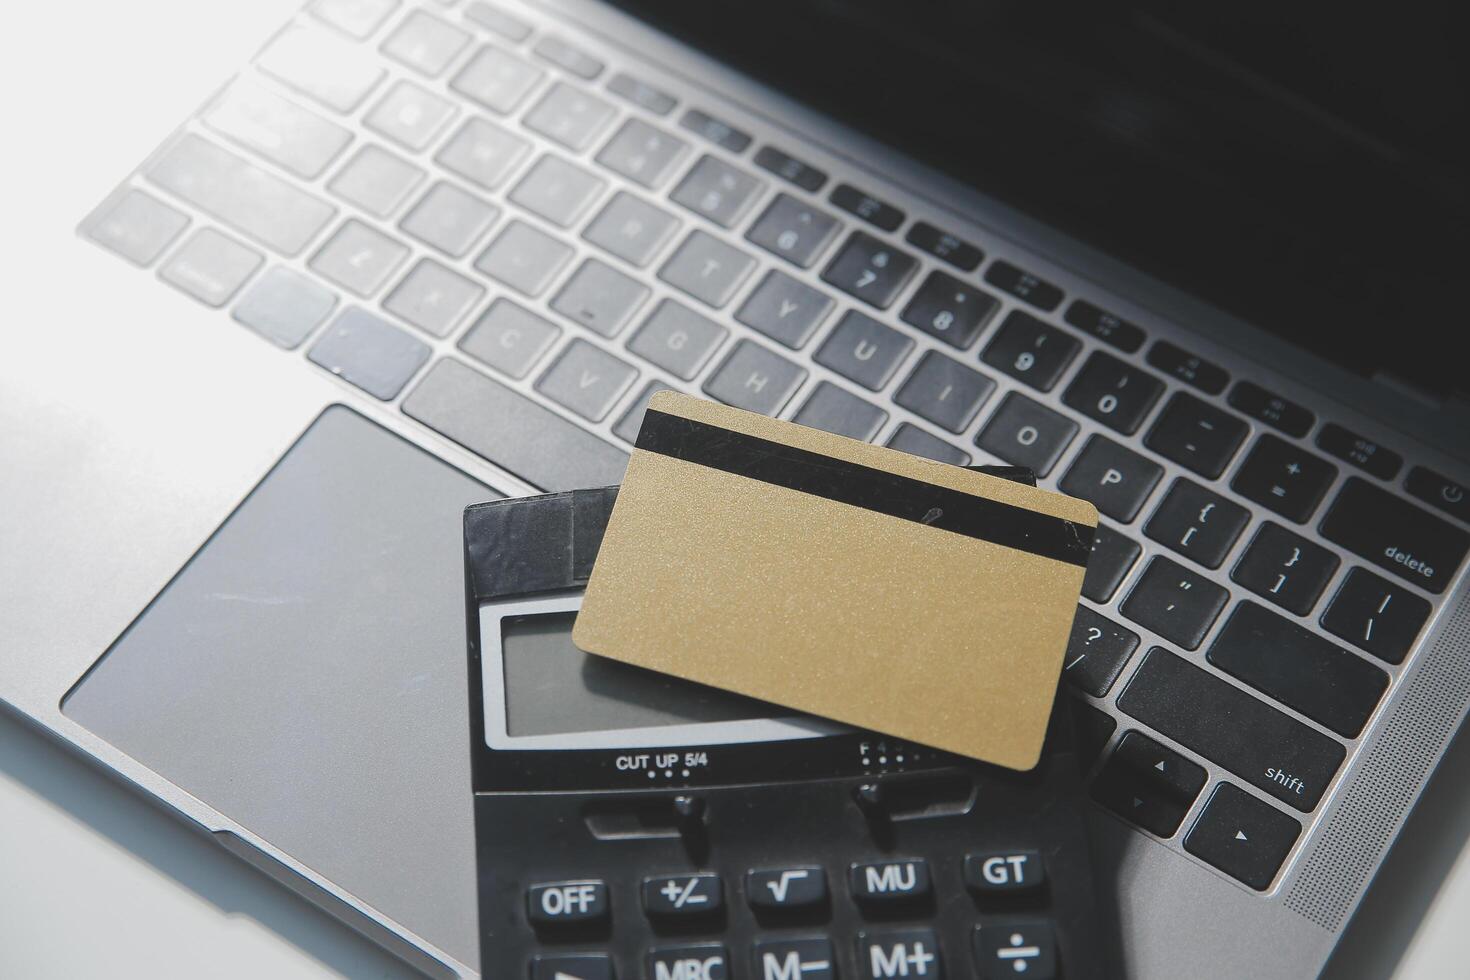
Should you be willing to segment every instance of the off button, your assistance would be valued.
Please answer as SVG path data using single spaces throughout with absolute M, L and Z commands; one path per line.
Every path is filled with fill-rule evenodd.
M 528 916 L 533 926 L 558 926 L 589 923 L 606 918 L 609 910 L 608 888 L 604 880 L 584 880 L 538 883 L 530 886 L 527 894 Z

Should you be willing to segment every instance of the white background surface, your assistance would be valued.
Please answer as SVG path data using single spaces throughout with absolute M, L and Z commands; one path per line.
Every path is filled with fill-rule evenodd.
M 239 978 L 410 977 L 408 968 L 82 761 L 0 711 L 0 979 L 17 980 L 159 977 Z M 58 222 L 71 226 L 245 59 L 295 7 L 295 0 L 86 0 L 66 3 L 35 0 L 11 8 L 0 78 L 7 199 L 2 250 L 10 277 L 4 331 L 27 328 L 15 315 L 15 300 L 25 295 L 25 264 L 49 259 L 25 250 L 26 228 Z M 1387 977 L 1397 980 L 1470 976 L 1470 737 L 1462 737 L 1346 936 L 1327 974 L 1333 980 Z M 38 213 L 23 188 L 58 179 L 76 184 L 75 207 L 67 214 Z M 18 560 L 0 544 L 0 561 Z

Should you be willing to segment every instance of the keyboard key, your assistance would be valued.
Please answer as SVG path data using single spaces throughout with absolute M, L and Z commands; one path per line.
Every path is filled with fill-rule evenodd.
M 189 223 L 189 218 L 146 192 L 130 189 L 110 198 L 88 217 L 83 227 L 84 233 L 98 243 L 139 266 L 148 266 L 161 255 Z
M 452 89 L 497 114 L 506 115 L 514 111 L 543 77 L 543 70 L 518 57 L 496 47 L 484 45 L 454 77 L 449 84 Z
M 984 276 L 986 282 L 1045 311 L 1052 311 L 1060 304 L 1063 294 L 1060 288 L 1001 260 L 995 260 L 987 269 Z
M 923 251 L 964 271 L 973 272 L 985 257 L 979 248 L 925 222 L 920 221 L 911 226 L 906 236 L 906 241 Z
M 545 492 L 605 486 L 621 482 L 628 455 L 543 406 L 455 360 L 441 358 L 403 402 L 404 413 Z
M 583 881 L 551 882 L 532 884 L 527 890 L 527 905 L 528 919 L 534 927 L 575 925 L 606 919 L 610 912 L 611 901 L 606 883 L 598 878 Z
M 1015 391 L 1007 395 L 976 438 L 976 444 L 990 454 L 1008 463 L 1029 467 L 1040 477 L 1047 476 L 1078 431 L 1079 425 Z
M 1228 601 L 1228 591 L 1168 558 L 1154 557 L 1121 606 L 1122 613 L 1131 620 L 1186 649 L 1196 650 Z
M 704 385 L 703 390 L 710 396 L 735 407 L 774 416 L 788 401 L 806 377 L 806 371 L 760 345 L 747 340 L 741 340 L 733 349 Z
M 326 186 L 330 192 L 375 217 L 384 218 L 398 209 L 424 178 L 424 171 L 376 145 L 361 146 Z
M 1137 560 L 1142 550 L 1140 545 L 1108 526 L 1100 524 L 1094 532 L 1092 547 L 1081 590 L 1084 597 L 1101 604 L 1109 601 Z
M 614 968 L 610 956 L 602 953 L 574 953 L 566 954 L 534 955 L 531 960 L 531 980 L 563 980 L 573 976 L 579 980 L 615 980 Z
M 625 73 L 618 73 L 610 79 L 607 86 L 609 91 L 648 111 L 661 116 L 667 115 L 674 107 L 677 101 L 673 96 Z
M 697 162 L 670 195 L 673 201 L 725 228 L 734 227 L 765 186 L 765 182 L 711 155 L 705 155 Z
M 902 318 L 905 322 L 960 349 L 968 348 L 1000 304 L 994 297 L 940 271 L 932 271 L 903 310 Z
M 617 192 L 584 230 L 583 238 L 638 267 L 645 267 L 662 248 L 677 230 L 679 222 L 669 214 L 625 192 Z
M 995 383 L 986 376 L 934 351 L 926 352 L 893 397 L 896 403 L 935 424 L 955 433 L 963 431 L 977 415 L 981 406 L 995 388 Z
M 310 278 L 285 267 L 275 266 L 270 269 L 248 289 L 231 313 L 236 320 L 282 348 L 293 349 L 324 321 L 337 304 L 335 295 Z
M 954 465 L 967 465 L 971 458 L 969 454 L 909 423 L 901 423 L 890 437 L 886 445 L 891 448 L 914 455 Z
M 757 969 L 756 976 L 777 979 L 789 977 L 793 980 L 834 980 L 838 975 L 831 941 L 826 938 L 805 938 L 795 939 L 782 938 L 756 940 L 753 945 L 753 955 Z
M 330 281 L 360 296 L 370 296 L 378 290 L 407 257 L 409 249 L 356 219 L 348 219 L 312 257 L 308 264 L 315 271 Z
M 917 268 L 917 261 L 911 256 L 895 249 L 880 240 L 861 231 L 852 233 L 836 256 L 822 273 L 823 280 L 881 309 L 886 309 L 909 282 Z
M 205 227 L 196 230 L 159 270 L 161 278 L 209 306 L 218 307 L 227 302 L 264 261 L 262 255 L 218 231 Z
M 1074 618 L 1064 663 L 1063 678 L 1075 688 L 1098 698 L 1104 697 L 1122 671 L 1139 643 L 1138 635 L 1083 605 L 1079 605 Z
M 1415 465 L 1405 479 L 1405 489 L 1411 495 L 1463 521 L 1470 522 L 1470 506 L 1464 486 L 1425 467 Z
M 425 258 L 420 260 L 384 300 L 384 307 L 413 325 L 436 337 L 447 337 L 484 295 L 484 288 L 431 259 Z
M 1259 604 L 1246 600 L 1237 605 L 1208 651 L 1207 659 L 1217 667 L 1348 739 L 1358 736 L 1389 683 L 1388 675 L 1374 665 Z
M 1055 933 L 1051 923 L 1044 921 L 1008 921 L 1003 923 L 976 926 L 973 932 L 974 951 L 979 970 L 979 980 L 1004 980 L 1024 975 L 1029 980 L 1054 980 L 1057 976 L 1057 959 Z
M 364 117 L 364 124 L 370 129 L 410 150 L 419 151 L 428 146 L 458 110 L 452 103 L 411 82 L 401 81 L 394 84 Z
M 1163 468 L 1150 460 L 1104 437 L 1095 435 L 1090 437 L 1059 484 L 1060 489 L 1065 493 L 1091 501 L 1102 513 L 1124 523 L 1131 522 L 1138 514 L 1144 502 L 1162 477 Z
M 1315 604 L 1340 563 L 1336 555 L 1275 523 L 1267 521 L 1263 523 L 1231 573 L 1232 579 L 1269 601 L 1298 615 L 1306 615 Z
M 839 222 L 832 216 L 786 194 L 777 194 L 746 234 L 747 239 L 764 249 L 805 268 L 811 267 L 835 236 L 839 228 Z
M 1470 534 L 1356 476 L 1345 481 L 1318 528 L 1324 537 L 1382 568 L 1435 594 L 1443 593 L 1470 548 Z
M 308 359 L 377 398 L 386 401 L 393 399 L 430 356 L 430 347 L 403 330 L 362 309 L 350 307 L 341 312 L 308 352 Z
M 742 153 L 750 144 L 751 136 L 720 120 L 715 118 L 700 110 L 692 109 L 686 111 L 680 119 L 680 126 L 699 135 L 704 139 L 736 154 Z
M 819 383 L 792 419 L 797 423 L 862 441 L 869 441 L 887 419 L 886 412 L 826 381 Z
M 1209 478 L 1216 478 L 1222 473 L 1243 441 L 1249 428 L 1246 423 L 1188 394 L 1176 392 L 1168 402 L 1145 439 L 1146 446 L 1163 456 Z
M 399 0 L 315 0 L 309 11 L 320 20 L 360 40 L 369 37 L 399 5 Z
M 776 270 L 770 270 L 736 313 L 736 319 L 790 348 L 797 349 L 804 346 L 835 304 L 830 297 Z
M 382 45 L 381 50 L 388 57 L 414 70 L 431 77 L 441 74 L 470 41 L 470 34 L 439 18 L 423 11 L 413 11 L 405 17 Z
M 613 428 L 614 434 L 630 443 L 635 443 L 650 399 L 657 392 L 663 390 L 674 390 L 672 387 L 658 380 L 649 382 L 640 392 Z
M 333 216 L 337 209 L 230 152 L 190 133 L 183 136 L 152 163 L 147 176 L 153 183 L 279 253 L 296 256 Z
M 935 932 L 931 929 L 903 929 L 899 930 L 865 931 L 858 934 L 858 976 L 864 980 L 884 980 L 895 977 L 938 978 L 943 976 L 941 952 Z
M 604 69 L 604 64 L 601 60 L 557 37 L 547 35 L 538 40 L 532 51 L 536 56 L 585 80 L 595 79 Z
M 336 158 L 352 139 L 350 131 L 258 85 L 239 81 L 217 100 L 202 116 L 206 124 L 235 142 L 283 168 L 306 179 L 316 178 Z
M 905 216 L 901 210 L 854 187 L 844 183 L 833 189 L 829 199 L 833 205 L 868 222 L 885 231 L 894 231 L 904 222 Z
M 524 126 L 574 151 L 586 149 L 616 113 L 614 107 L 605 101 L 565 82 L 555 82 L 522 120 Z
M 528 311 L 508 299 L 498 298 L 476 321 L 459 343 L 460 349 L 485 364 L 513 378 L 524 378 L 539 359 L 551 348 L 562 332 L 560 328 L 547 320 Z
M 1117 700 L 1119 709 L 1219 765 L 1267 793 L 1306 813 L 1314 809 L 1346 756 L 1342 744 L 1171 653 L 1157 647 L 1149 650 Z
M 1432 607 L 1428 601 L 1361 568 L 1352 568 L 1329 605 L 1320 622 L 1325 629 L 1386 662 L 1396 664 L 1403 662 L 1429 615 Z
M 1147 354 L 1147 362 L 1164 373 L 1213 395 L 1220 394 L 1229 382 L 1229 375 L 1223 368 L 1188 352 L 1166 341 L 1158 340 Z
M 1091 354 L 1065 392 L 1063 399 L 1066 404 L 1098 422 L 1126 435 L 1135 433 L 1165 387 L 1159 380 L 1110 355 L 1098 351 Z
M 1357 435 L 1333 423 L 1327 423 L 1318 434 L 1317 446 L 1330 455 L 1350 463 L 1383 480 L 1390 480 L 1397 474 L 1403 463 L 1403 457 L 1365 437 Z
M 1297 523 L 1302 523 L 1314 512 L 1337 473 L 1336 467 L 1309 453 L 1273 435 L 1265 434 L 1258 439 L 1232 480 L 1231 486 L 1237 493 Z
M 1070 708 L 1076 736 L 1077 755 L 1081 769 L 1088 770 L 1099 758 L 1117 727 L 1117 722 L 1113 717 L 1099 710 L 1081 698 L 1072 697 Z
M 534 297 L 543 292 L 571 257 L 574 250 L 564 243 L 520 221 L 513 221 L 506 225 L 475 262 L 475 267 L 500 282 L 528 296 Z
M 910 338 L 857 311 L 847 311 L 814 355 L 816 362 L 863 386 L 876 391 L 885 385 L 914 344 Z
M 1133 353 L 1141 347 L 1145 337 L 1143 330 L 1134 324 L 1105 311 L 1086 301 L 1081 299 L 1072 301 L 1065 314 L 1066 322 L 1082 332 L 1128 353 Z
M 629 365 L 586 341 L 575 338 L 535 384 L 535 388 L 556 402 L 591 421 L 600 421 L 637 377 L 637 371 Z
M 628 342 L 628 350 L 684 380 L 693 380 L 727 335 L 725 328 L 673 300 L 663 300 Z
M 480 118 L 471 118 L 466 120 L 435 157 L 436 161 L 447 169 L 486 190 L 496 189 L 531 149 L 528 142 L 498 126 Z
M 648 298 L 650 291 L 646 286 L 633 280 L 596 259 L 587 259 L 573 274 L 551 303 L 552 308 L 602 336 L 609 337 L 616 335 Z
M 256 62 L 261 70 L 322 105 L 339 113 L 353 113 L 386 73 L 358 47 L 324 31 L 292 26 L 275 37 Z
M 431 187 L 400 223 L 399 227 L 409 235 L 456 258 L 464 256 L 499 216 L 499 209 L 452 184 L 441 181 Z
M 821 188 L 827 179 L 826 173 L 774 147 L 768 145 L 760 148 L 755 155 L 754 162 L 758 166 L 809 192 L 815 192 Z
M 1218 568 L 1248 523 L 1251 515 L 1246 509 L 1186 479 L 1178 477 L 1145 525 L 1144 531 L 1147 536 L 1209 568 Z
M 757 265 L 753 258 L 702 231 L 696 230 L 689 234 L 660 269 L 658 278 L 717 309 L 726 304 Z
M 849 888 L 853 897 L 860 902 L 882 904 L 909 902 L 932 895 L 933 886 L 928 862 L 922 858 L 853 863 L 849 868 Z
M 686 946 L 658 948 L 649 951 L 646 958 L 646 971 L 644 976 L 652 978 L 708 978 L 712 980 L 731 980 L 733 975 L 729 972 L 728 952 L 725 946 L 718 944 L 699 944 Z
M 1063 331 L 1043 322 L 1020 310 L 1013 310 L 1005 319 L 996 335 L 987 346 L 982 356 L 984 362 L 1042 391 L 1050 391 L 1081 348 L 1081 343 Z
M 607 186 L 605 181 L 553 154 L 546 154 L 537 160 L 510 192 L 508 198 L 514 203 L 558 226 L 565 228 L 575 223 Z
M 532 29 L 529 24 L 495 6 L 480 0 L 473 0 L 466 7 L 464 13 L 468 20 L 509 40 L 516 42 L 524 41 L 531 33 Z
M 1232 407 L 1250 417 L 1297 438 L 1305 436 L 1315 423 L 1315 415 L 1309 410 L 1248 381 L 1240 381 L 1231 390 L 1227 401 Z
M 1254 889 L 1263 892 L 1270 884 L 1300 833 L 1300 823 L 1228 783 L 1219 783 L 1184 840 L 1185 849 Z
M 660 187 L 687 153 L 690 144 L 638 118 L 628 118 L 595 158 L 599 164 L 650 189 Z
M 1168 838 L 1174 834 L 1206 781 L 1205 769 L 1180 754 L 1135 731 L 1128 731 L 1124 736 L 1093 784 L 1092 794 L 1097 800 L 1134 823 L 1158 836 Z

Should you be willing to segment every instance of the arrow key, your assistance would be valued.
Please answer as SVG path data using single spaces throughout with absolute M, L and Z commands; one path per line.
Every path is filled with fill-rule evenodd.
M 1269 886 L 1300 833 L 1300 825 L 1296 820 L 1230 784 L 1222 782 L 1216 786 L 1197 820 L 1184 839 L 1185 849 L 1254 889 L 1262 892 Z
M 1094 798 L 1132 822 L 1161 837 L 1172 837 L 1205 782 L 1206 776 L 1203 768 L 1138 732 L 1131 731 L 1126 733 L 1094 783 L 1092 791 Z
M 614 980 L 613 961 L 604 953 L 577 953 L 534 957 L 531 962 L 530 980 Z

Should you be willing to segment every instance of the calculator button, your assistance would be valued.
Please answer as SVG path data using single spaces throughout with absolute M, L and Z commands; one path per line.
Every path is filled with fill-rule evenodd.
M 1246 509 L 1187 479 L 1178 478 L 1145 525 L 1145 534 L 1150 538 L 1210 568 L 1218 568 L 1248 523 L 1250 516 Z
M 1148 353 L 1147 362 L 1154 367 L 1209 394 L 1219 394 L 1228 383 L 1229 375 L 1224 369 L 1168 342 L 1160 340 L 1155 343 Z
M 713 873 L 697 873 L 687 875 L 657 876 L 644 879 L 641 889 L 644 911 L 651 916 L 685 916 L 706 914 L 718 911 L 723 905 L 723 888 L 721 876 Z
M 1082 595 L 1096 603 L 1105 603 L 1110 600 L 1141 553 L 1141 546 L 1108 526 L 1100 524 L 1094 532 L 1091 552 L 1082 586 Z
M 1214 790 L 1195 823 L 1184 839 L 1184 849 L 1255 889 L 1262 892 L 1270 884 L 1300 833 L 1300 824 L 1294 819 L 1228 783 L 1220 783 Z
M 930 273 L 903 311 L 902 318 L 905 322 L 957 348 L 963 349 L 970 345 L 999 304 L 993 296 L 974 288 L 943 272 L 935 271 Z
M 1091 418 L 1124 434 L 1135 433 L 1163 390 L 1163 384 L 1156 378 L 1110 355 L 1097 351 L 1089 357 L 1066 390 L 1063 399 L 1066 404 Z
M 938 978 L 943 976 L 941 952 L 935 932 L 928 929 L 909 929 L 875 932 L 861 932 L 858 939 L 859 977 L 865 980 L 891 980 L 895 978 Z
M 1216 478 L 1222 473 L 1246 436 L 1249 427 L 1242 421 L 1191 395 L 1178 391 L 1167 404 L 1145 439 L 1145 445 L 1159 454 L 1209 478 Z
M 758 246 L 803 268 L 809 268 L 826 248 L 838 231 L 839 221 L 825 212 L 811 207 L 795 197 L 782 193 L 775 196 L 746 234 L 747 239 Z
M 1310 410 L 1262 388 L 1248 381 L 1240 381 L 1231 390 L 1228 401 L 1232 407 L 1253 418 L 1297 438 L 1304 437 L 1316 421 L 1315 416 Z
M 1389 663 L 1400 664 L 1411 648 L 1431 609 L 1429 602 L 1405 589 L 1361 568 L 1352 568 L 1321 619 L 1325 629 Z
M 837 255 L 822 273 L 823 280 L 854 296 L 882 309 L 888 308 L 913 275 L 918 263 L 911 255 L 892 248 L 886 243 L 863 232 L 853 232 Z
M 1265 434 L 1258 439 L 1232 480 L 1231 486 L 1237 493 L 1297 523 L 1303 523 L 1315 510 L 1337 473 L 1337 467 L 1273 435 Z
M 1009 393 L 976 438 L 976 445 L 1010 464 L 1030 467 L 1039 478 L 1047 476 L 1078 431 L 1078 424 L 1017 392 Z
M 615 975 L 611 959 L 606 954 L 581 953 L 532 957 L 530 973 L 531 980 L 614 980 Z
M 1405 489 L 1411 495 L 1463 521 L 1470 522 L 1470 500 L 1463 485 L 1424 467 L 1414 466 L 1405 479 Z
M 1403 463 L 1403 457 L 1367 438 L 1351 432 L 1333 423 L 1325 424 L 1317 437 L 1317 446 L 1328 454 L 1360 468 L 1379 479 L 1390 480 L 1397 474 Z
M 1133 520 L 1162 476 L 1163 468 L 1150 460 L 1104 437 L 1093 435 L 1086 443 L 1059 484 L 1062 492 L 1091 501 L 1103 514 L 1125 523 Z
M 1053 980 L 1057 975 L 1057 962 L 1055 936 L 1051 923 L 1042 921 L 1026 921 L 979 926 L 974 931 L 973 944 L 980 980 L 1011 980 L 1020 976 L 1027 980 Z
M 1102 698 L 1114 683 L 1139 643 L 1138 635 L 1085 606 L 1079 605 L 1075 614 L 1064 664 L 1063 678 L 1072 686 L 1094 697 Z
M 727 949 L 721 944 L 700 944 L 677 947 L 667 947 L 650 950 L 646 957 L 647 971 L 646 976 L 651 980 L 731 980 L 733 974 L 729 972 Z
M 1040 852 L 1035 850 L 991 851 L 966 855 L 963 867 L 964 881 L 971 890 L 984 893 L 1028 891 L 1039 888 L 1045 883 L 1045 869 Z
M 1190 650 L 1196 649 L 1228 601 L 1228 594 L 1226 590 L 1167 558 L 1154 557 L 1120 609 L 1126 617 L 1167 639 Z
M 1298 615 L 1306 615 L 1316 602 L 1340 563 L 1334 554 L 1273 522 L 1264 522 L 1231 573 L 1231 578 L 1263 598 Z
M 901 210 L 847 184 L 840 184 L 831 193 L 830 200 L 837 207 L 873 224 L 883 230 L 893 232 L 903 223 L 905 216 Z
M 826 902 L 828 895 L 826 872 L 817 866 L 753 870 L 747 872 L 745 881 L 747 901 L 754 909 L 790 909 L 811 907 Z
M 982 356 L 984 362 L 1042 391 L 1050 391 L 1082 345 L 1064 332 L 1020 310 L 1013 310 L 1005 319 L 995 336 L 986 347 Z
M 928 896 L 931 892 L 932 886 L 928 863 L 923 859 L 906 860 L 853 864 L 849 870 L 850 888 L 855 898 L 863 902 L 884 903 L 911 900 Z
M 1159 837 L 1171 837 L 1178 828 L 1206 780 L 1205 770 L 1176 752 L 1135 731 L 1126 733 L 1094 783 L 1092 793 L 1096 800 Z
M 831 941 L 825 938 L 762 940 L 755 943 L 753 949 L 756 966 L 755 980 L 833 980 L 838 976 Z
M 1054 310 L 1061 302 L 1063 294 L 1060 288 L 1006 262 L 997 260 L 986 270 L 984 278 L 989 283 L 1045 311 Z
M 528 917 L 533 925 L 555 925 L 591 922 L 605 918 L 609 911 L 608 887 L 603 880 L 590 880 L 552 882 L 532 884 L 527 891 Z

